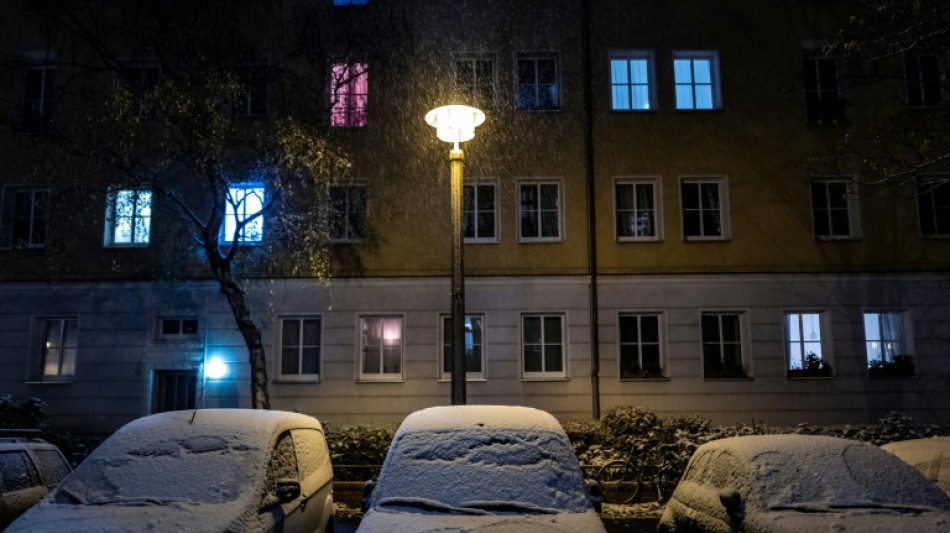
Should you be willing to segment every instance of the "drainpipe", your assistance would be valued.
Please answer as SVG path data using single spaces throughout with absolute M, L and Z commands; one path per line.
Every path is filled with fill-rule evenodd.
M 589 247 L 588 254 L 588 262 L 590 281 L 589 287 L 590 325 L 591 387 L 592 415 L 594 419 L 600 419 L 600 398 L 599 375 L 600 365 L 599 342 L 598 280 L 596 224 L 595 180 L 593 146 L 592 85 L 591 61 L 590 0 L 581 0 L 583 13 L 583 71 L 585 80 L 584 101 L 584 141 L 587 190 L 588 238 Z

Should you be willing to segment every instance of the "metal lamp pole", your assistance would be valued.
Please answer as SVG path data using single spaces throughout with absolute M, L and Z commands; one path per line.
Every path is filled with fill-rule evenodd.
M 485 121 L 485 114 L 476 108 L 460 105 L 448 105 L 431 110 L 426 116 L 426 122 L 436 128 L 438 138 L 447 142 L 452 142 L 454 147 L 449 153 L 451 184 L 450 194 L 451 198 L 452 247 L 451 276 L 451 320 L 452 324 L 451 347 L 451 405 L 464 405 L 466 401 L 465 314 L 464 287 L 464 257 L 462 225 L 463 197 L 463 167 L 464 155 L 458 143 L 470 140 L 474 137 L 474 129 Z

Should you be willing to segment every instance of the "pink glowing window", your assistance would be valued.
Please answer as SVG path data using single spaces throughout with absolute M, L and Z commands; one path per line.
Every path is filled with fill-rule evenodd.
M 363 63 L 334 63 L 331 68 L 330 92 L 331 100 L 331 126 L 350 127 L 363 127 L 366 123 L 366 112 L 368 96 L 368 78 L 367 65 Z

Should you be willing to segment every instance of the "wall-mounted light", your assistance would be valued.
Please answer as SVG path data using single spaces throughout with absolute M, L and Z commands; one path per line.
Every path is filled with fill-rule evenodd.
M 206 361 L 204 370 L 205 378 L 214 380 L 221 379 L 227 376 L 229 371 L 228 365 L 218 356 L 215 356 Z

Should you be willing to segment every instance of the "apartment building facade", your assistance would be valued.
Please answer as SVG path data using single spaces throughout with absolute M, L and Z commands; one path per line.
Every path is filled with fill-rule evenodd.
M 331 277 L 327 283 L 289 273 L 246 273 L 242 281 L 265 345 L 272 407 L 305 412 L 332 423 L 397 422 L 414 409 L 448 403 L 449 224 L 448 147 L 422 119 L 430 108 L 459 101 L 480 107 L 488 118 L 465 149 L 466 346 L 468 403 L 529 405 L 550 411 L 562 420 L 587 419 L 614 405 L 644 406 L 661 415 L 702 415 L 718 423 L 864 423 L 896 410 L 923 421 L 945 423 L 950 415 L 950 191 L 940 172 L 918 176 L 907 194 L 862 189 L 860 174 L 818 172 L 808 163 L 891 108 L 940 106 L 927 74 L 918 85 L 895 83 L 866 87 L 847 82 L 847 64 L 824 51 L 848 20 L 850 2 L 657 1 L 439 2 L 325 0 L 319 4 L 320 35 L 338 52 L 310 82 L 326 100 L 325 126 L 347 147 L 353 166 L 330 190 Z M 83 252 L 61 257 L 44 230 L 58 215 L 46 207 L 49 191 L 14 148 L 31 134 L 19 130 L 4 141 L 0 214 L 0 393 L 44 398 L 53 424 L 79 432 L 107 433 L 132 418 L 166 409 L 250 405 L 248 352 L 217 283 L 201 272 L 171 282 L 136 267 L 151 261 L 171 221 L 163 219 L 158 190 L 116 188 L 90 202 L 88 225 L 74 229 Z M 16 123 L 37 131 L 53 123 L 70 65 L 56 59 L 44 40 L 47 3 L 7 5 L 5 51 L 31 60 L 6 74 Z M 248 123 L 275 111 L 279 86 L 251 73 L 238 111 Z M 243 229 L 242 246 L 260 246 L 279 213 L 269 212 Z M 266 203 L 266 181 L 246 175 L 234 180 L 234 195 Z M 144 85 L 162 78 L 159 66 L 136 69 Z M 279 61 L 279 52 L 258 50 L 265 66 Z M 52 274 L 44 265 L 66 261 L 72 267 Z M 294 2 L 277 3 L 277 25 Z M 930 59 L 906 63 L 924 74 Z

